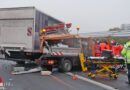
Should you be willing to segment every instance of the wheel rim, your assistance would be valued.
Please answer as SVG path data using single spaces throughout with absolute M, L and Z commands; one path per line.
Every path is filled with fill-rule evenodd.
M 65 63 L 65 65 L 64 66 L 67 71 L 71 69 L 71 65 L 69 63 Z

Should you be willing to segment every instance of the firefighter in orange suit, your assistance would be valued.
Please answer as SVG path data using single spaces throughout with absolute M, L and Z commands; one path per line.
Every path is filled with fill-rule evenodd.
M 103 41 L 100 45 L 101 49 L 101 54 L 102 52 L 102 50 L 107 49 L 107 44 L 104 42 Z

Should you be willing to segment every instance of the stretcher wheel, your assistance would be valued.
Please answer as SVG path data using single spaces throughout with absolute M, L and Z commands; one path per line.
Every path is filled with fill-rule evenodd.
M 88 77 L 90 77 L 92 73 L 90 73 L 92 72 L 88 73 Z
M 118 77 L 118 75 L 114 75 L 113 78 L 116 80 Z
M 90 78 L 94 79 L 96 75 L 94 74 L 90 76 L 92 77 Z

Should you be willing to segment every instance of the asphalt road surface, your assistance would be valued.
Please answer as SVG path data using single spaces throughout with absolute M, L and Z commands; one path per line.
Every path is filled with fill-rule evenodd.
M 5 88 L 5 90 L 106 90 L 100 87 L 95 85 L 88 82 L 83 81 L 79 79 L 75 80 L 72 80 L 72 76 L 66 75 L 65 73 L 61 73 L 57 72 L 52 75 L 48 76 L 42 76 L 41 77 L 40 72 L 27 74 L 17 75 L 13 75 L 11 74 L 12 66 L 12 65 L 16 63 L 13 62 L 0 60 L 0 75 L 3 81 Z
M 109 77 L 100 77 L 98 76 L 94 79 L 91 80 L 93 80 L 104 84 L 110 86 L 119 90 L 130 90 L 130 85 L 129 85 L 125 83 L 128 79 L 127 78 L 127 74 L 125 74 L 119 73 L 119 76 L 117 80 L 110 79 Z M 88 76 L 87 73 L 81 72 L 73 72 L 76 73 L 78 75 L 82 76 L 86 78 L 88 78 Z M 88 79 L 92 79 L 90 78 Z
M 43 76 L 39 73 L 41 72 L 26 74 L 16 75 L 12 75 L 11 73 L 12 69 L 12 65 L 16 64 L 15 63 L 10 61 L 0 60 L 0 77 L 2 78 L 5 88 L 5 90 L 107 90 L 100 86 L 100 87 L 96 85 L 89 82 L 84 81 L 79 79 L 75 80 L 72 79 L 72 76 L 68 75 L 64 73 L 62 73 L 56 72 L 49 76 Z M 105 85 L 107 85 L 113 88 L 115 88 L 119 90 L 129 90 L 130 86 L 130 85 L 125 84 L 125 81 L 127 81 L 127 75 L 125 74 L 119 74 L 119 78 L 116 80 L 111 80 L 110 78 L 98 77 L 95 78 L 94 81 L 101 83 Z M 78 71 L 74 70 L 74 71 L 70 73 L 72 73 L 78 75 L 79 75 L 88 79 L 87 75 L 88 74 L 80 71 L 80 70 Z M 91 80 L 90 77 L 89 79 Z

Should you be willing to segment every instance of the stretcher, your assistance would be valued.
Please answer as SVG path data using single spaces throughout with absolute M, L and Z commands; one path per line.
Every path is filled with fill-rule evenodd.
M 95 78 L 97 76 L 109 76 L 110 78 L 117 79 L 118 77 L 118 75 L 116 71 L 112 69 L 114 68 L 112 67 L 116 67 L 117 65 L 124 64 L 124 57 L 114 57 L 110 58 L 104 57 L 88 57 L 86 60 L 86 62 L 87 64 L 92 66 L 93 68 L 93 65 L 97 66 L 88 73 L 88 77 Z

